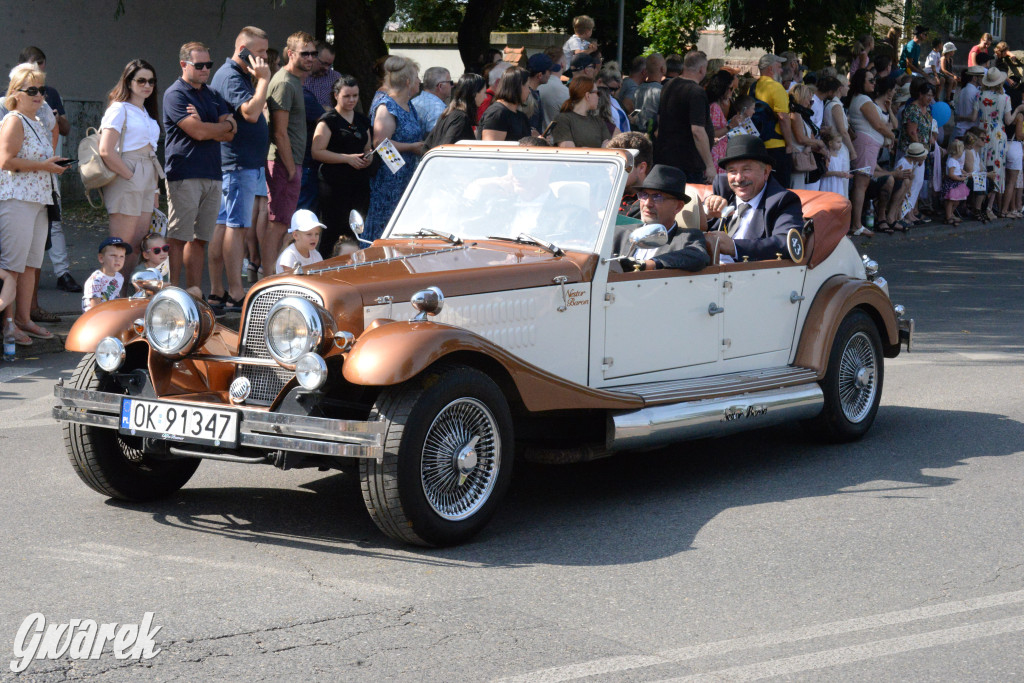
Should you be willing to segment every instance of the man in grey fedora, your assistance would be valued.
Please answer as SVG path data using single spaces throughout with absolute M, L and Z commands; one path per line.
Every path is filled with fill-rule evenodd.
M 760 138 L 752 135 L 738 135 L 729 140 L 725 156 L 719 160 L 719 165 L 726 170 L 725 182 L 720 175 L 713 183 L 713 194 L 706 198 L 704 204 L 709 220 L 709 241 L 716 242 L 721 262 L 774 259 L 778 253 L 788 259 L 786 235 L 791 228 L 802 229 L 804 223 L 801 202 L 796 194 L 784 188 L 772 174 L 772 159 Z

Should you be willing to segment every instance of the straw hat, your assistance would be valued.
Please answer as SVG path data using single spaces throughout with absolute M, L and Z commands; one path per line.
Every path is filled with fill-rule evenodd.
M 1001 85 L 1007 78 L 1007 73 L 1001 71 L 996 68 L 990 68 L 983 79 L 981 84 L 985 87 L 995 87 Z

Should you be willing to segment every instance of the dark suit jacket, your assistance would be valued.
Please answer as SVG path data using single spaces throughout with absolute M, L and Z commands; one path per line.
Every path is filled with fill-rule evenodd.
M 760 206 L 756 210 L 751 220 L 755 234 L 759 234 L 759 238 L 735 240 L 738 262 L 746 255 L 750 260 L 761 260 L 774 259 L 777 254 L 782 254 L 783 258 L 789 258 L 786 242 L 786 235 L 791 228 L 802 230 L 804 224 L 801 202 L 796 194 L 784 188 L 772 175 L 768 180 Z M 722 177 L 718 175 L 713 184 L 713 193 L 728 200 L 730 205 L 736 206 L 737 201 L 734 193 Z M 725 228 L 721 219 L 709 219 L 709 230 L 717 230 Z
M 659 268 L 681 269 L 693 272 L 698 271 L 707 266 L 710 262 L 703 233 L 696 229 L 686 229 L 674 224 L 669 231 L 669 242 L 656 250 L 652 260 L 656 262 Z M 613 242 L 613 253 L 625 256 L 629 250 L 628 236 L 638 225 L 623 225 L 618 227 Z

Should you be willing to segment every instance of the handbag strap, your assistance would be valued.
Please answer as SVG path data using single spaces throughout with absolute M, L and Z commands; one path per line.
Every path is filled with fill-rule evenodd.
M 29 128 L 40 144 L 40 145 L 44 145 L 43 141 L 34 127 L 22 113 L 16 111 L 15 114 L 23 121 L 23 126 Z M 53 178 L 53 174 L 48 172 L 51 185 L 51 192 L 55 193 L 56 189 Z

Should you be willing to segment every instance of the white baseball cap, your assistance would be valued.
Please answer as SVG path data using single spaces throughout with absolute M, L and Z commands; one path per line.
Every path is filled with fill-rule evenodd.
M 304 209 L 294 211 L 290 224 L 289 233 L 296 232 L 307 232 L 316 228 L 321 228 L 326 229 L 326 227 L 311 210 Z

